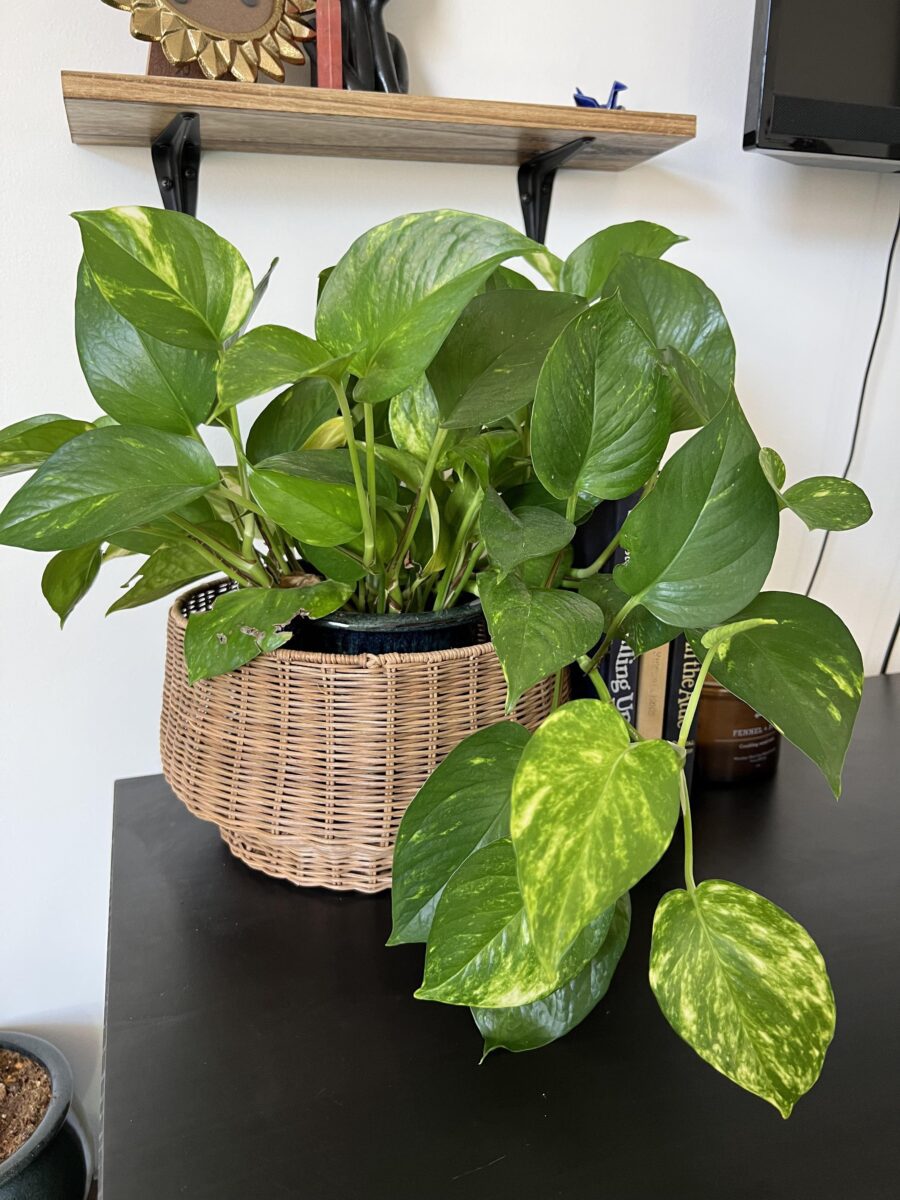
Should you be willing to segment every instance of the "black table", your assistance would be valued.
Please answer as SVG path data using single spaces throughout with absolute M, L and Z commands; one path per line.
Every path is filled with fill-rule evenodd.
M 635 892 L 632 938 L 607 998 L 572 1036 L 544 1050 L 515 1056 L 498 1052 L 479 1068 L 480 1039 L 467 1011 L 412 1000 L 423 957 L 418 946 L 387 950 L 389 899 L 299 890 L 254 873 L 230 857 L 213 827 L 191 818 L 157 776 L 119 784 L 115 812 L 104 1089 L 102 1200 L 452 1200 L 569 1200 L 894 1200 L 900 1193 L 897 1126 L 900 1055 L 900 895 L 900 678 L 869 681 L 839 805 L 808 762 L 786 745 L 776 784 L 741 792 L 709 792 L 694 800 L 698 876 L 725 877 L 763 892 L 808 926 L 829 963 L 838 1003 L 838 1028 L 820 1082 L 787 1122 L 703 1064 L 668 1028 L 646 983 L 650 920 L 658 895 L 681 880 L 678 845 Z

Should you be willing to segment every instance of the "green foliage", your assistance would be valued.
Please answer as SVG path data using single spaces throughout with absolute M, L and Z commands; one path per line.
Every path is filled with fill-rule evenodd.
M 717 298 L 696 276 L 659 258 L 682 238 L 644 221 L 594 233 L 564 260 L 499 221 L 446 210 L 399 217 L 365 233 L 321 280 L 314 336 L 271 324 L 247 330 L 273 268 L 255 285 L 236 248 L 192 217 L 152 209 L 77 213 L 84 250 L 76 297 L 76 342 L 87 386 L 101 410 L 92 421 L 45 413 L 0 430 L 0 475 L 34 471 L 0 512 L 0 544 L 52 551 L 41 588 L 63 622 L 111 557 L 142 555 L 111 612 L 156 601 L 198 579 L 227 577 L 234 588 L 187 622 L 185 653 L 190 681 L 209 680 L 286 644 L 294 618 L 315 620 L 339 609 L 380 613 L 440 611 L 477 592 L 507 684 L 510 710 L 532 685 L 555 675 L 553 712 L 534 733 L 508 721 L 474 733 L 449 754 L 409 806 L 400 828 L 394 862 L 392 943 L 426 942 L 423 998 L 470 1007 L 488 1051 L 533 1049 L 569 1032 L 604 996 L 629 933 L 628 891 L 666 851 L 681 811 L 685 837 L 685 889 L 663 898 L 654 927 L 650 982 L 671 1025 L 715 1068 L 786 1113 L 817 1077 L 833 1025 L 833 1002 L 821 958 L 805 933 L 774 905 L 729 883 L 694 883 L 689 799 L 680 764 L 697 705 L 688 706 L 679 745 L 641 739 L 608 702 L 579 700 L 560 705 L 564 673 L 577 666 L 591 674 L 616 637 L 640 655 L 686 631 L 707 671 L 764 715 L 819 766 L 836 795 L 863 684 L 859 651 L 840 619 L 816 601 L 762 589 L 773 558 L 782 508 L 816 529 L 852 529 L 871 515 L 865 495 L 848 480 L 817 476 L 786 487 L 785 463 L 774 449 L 761 450 L 734 392 L 734 342 Z M 573 567 L 575 530 L 598 504 L 642 492 L 622 531 L 590 565 Z M 241 404 L 279 388 L 243 438 Z M 219 466 L 202 441 L 206 424 L 232 445 Z M 506 264 L 518 256 L 550 283 L 548 291 Z M 667 459 L 671 432 L 691 433 Z M 626 560 L 606 574 L 619 546 Z
M 806 931 L 784 911 L 752 891 L 721 880 L 709 880 L 692 891 L 676 890 L 664 895 L 654 918 L 649 980 L 662 1010 L 672 1027 L 707 1062 L 743 1088 L 771 1102 L 786 1119 L 796 1102 L 816 1082 L 835 1027 L 835 1003 L 822 956 Z

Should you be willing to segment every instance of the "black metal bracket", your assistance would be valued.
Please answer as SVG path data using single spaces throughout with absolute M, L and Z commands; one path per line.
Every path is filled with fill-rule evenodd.
M 583 137 L 552 150 L 538 154 L 520 166 L 518 172 L 518 183 L 524 223 L 527 236 L 542 244 L 545 240 L 555 177 L 558 169 L 585 146 L 595 140 L 591 137 Z
M 184 111 L 176 116 L 152 144 L 152 160 L 164 208 L 196 216 L 201 148 L 199 114 Z

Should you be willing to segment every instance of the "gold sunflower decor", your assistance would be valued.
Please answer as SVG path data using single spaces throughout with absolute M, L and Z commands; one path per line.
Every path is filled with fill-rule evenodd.
M 166 58 L 175 67 L 197 62 L 206 77 L 216 80 L 229 75 L 240 81 L 255 82 L 260 72 L 279 81 L 284 80 L 284 63 L 301 64 L 307 61 L 299 43 L 315 39 L 315 33 L 299 18 L 315 9 L 315 0 L 103 0 L 114 7 L 131 13 L 131 33 L 136 39 L 160 43 Z

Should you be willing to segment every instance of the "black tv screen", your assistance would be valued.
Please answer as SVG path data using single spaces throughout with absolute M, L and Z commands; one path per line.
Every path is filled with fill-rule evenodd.
M 900 171 L 900 0 L 758 0 L 744 143 L 747 149 L 761 149 L 801 161 L 818 161 L 825 165 L 865 166 Z

